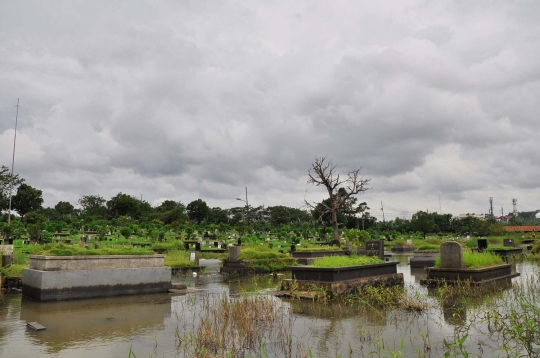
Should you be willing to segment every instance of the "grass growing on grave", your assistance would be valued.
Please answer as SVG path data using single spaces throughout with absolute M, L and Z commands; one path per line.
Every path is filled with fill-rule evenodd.
M 336 246 L 319 246 L 311 245 L 309 246 L 297 247 L 297 251 L 303 251 L 301 252 L 308 251 L 306 252 L 315 251 L 337 251 L 342 250 L 340 247 Z
M 440 245 L 425 244 L 418 247 L 417 250 L 423 251 L 426 250 L 440 250 Z
M 164 265 L 171 267 L 186 267 L 195 266 L 195 263 L 192 261 L 190 261 L 190 252 L 186 251 L 177 250 L 173 250 L 168 252 L 165 256 L 165 260 Z
M 368 265 L 373 264 L 384 263 L 384 261 L 374 256 L 326 256 L 314 260 L 311 266 L 316 267 L 342 267 L 353 266 Z
M 243 262 L 246 267 L 256 269 L 260 269 L 269 272 L 286 270 L 297 262 L 293 258 L 264 246 L 252 246 L 254 247 L 242 248 L 239 259 Z
M 487 252 L 481 253 L 463 252 L 463 264 L 464 268 L 471 269 L 476 269 L 494 266 L 499 265 L 504 263 L 502 258 L 500 256 Z M 440 257 L 438 257 L 435 262 L 435 267 L 440 267 L 441 261 Z
M 514 250 L 520 247 L 510 247 L 499 245 L 495 245 L 493 246 L 489 246 L 487 249 L 487 251 L 494 250 L 498 250 L 507 251 Z
M 0 275 L 6 277 L 15 277 L 22 278 L 22 273 L 23 269 L 28 268 L 28 265 L 20 264 L 12 264 L 8 267 L 6 267 L 0 268 Z
M 153 249 L 168 250 L 178 250 L 183 249 L 183 243 L 180 241 L 172 241 L 170 242 L 157 242 L 153 244 L 152 244 L 151 248 Z
M 122 247 L 95 249 L 86 249 L 86 248 L 74 245 L 53 244 L 42 245 L 42 250 L 34 252 L 34 254 L 48 256 L 78 256 L 101 255 L 153 255 L 154 253 L 152 250 L 144 248 Z

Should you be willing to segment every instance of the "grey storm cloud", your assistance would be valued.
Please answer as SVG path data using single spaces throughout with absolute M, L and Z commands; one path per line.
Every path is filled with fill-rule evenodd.
M 310 200 L 321 200 L 325 193 L 306 184 L 308 167 L 316 156 L 327 156 L 344 171 L 362 166 L 362 174 L 372 178 L 372 188 L 360 199 L 375 204 L 384 199 L 394 216 L 426 208 L 437 210 L 442 195 L 448 212 L 485 211 L 488 196 L 505 203 L 518 196 L 525 209 L 537 209 L 540 192 L 535 180 L 540 174 L 537 157 L 540 72 L 540 5 L 529 1 L 406 1 L 347 1 L 330 3 L 322 1 L 231 2 L 227 1 L 145 2 L 82 2 L 60 1 L 53 4 L 36 1 L 2 2 L 0 12 L 0 164 L 10 165 L 16 99 L 21 99 L 15 171 L 44 193 L 45 205 L 53 206 L 62 199 L 75 203 L 82 195 L 97 194 L 109 198 L 121 192 L 143 197 L 154 204 L 166 199 L 189 202 L 200 197 L 211 205 L 239 205 L 233 201 L 249 187 L 250 203 L 300 207 L 306 194 Z

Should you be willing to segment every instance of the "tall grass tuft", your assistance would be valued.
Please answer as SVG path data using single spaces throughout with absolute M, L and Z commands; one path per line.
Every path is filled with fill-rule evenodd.
M 289 309 L 269 297 L 244 295 L 239 299 L 230 298 L 226 293 L 220 296 L 206 296 L 203 300 L 199 314 L 200 322 L 195 330 L 185 334 L 179 340 L 179 347 L 191 357 L 199 358 L 220 357 L 262 357 L 269 356 L 267 350 L 270 346 L 275 356 L 292 356 L 292 323 Z

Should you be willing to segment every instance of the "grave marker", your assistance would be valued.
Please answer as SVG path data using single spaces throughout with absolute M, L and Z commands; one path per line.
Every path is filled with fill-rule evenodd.
M 376 256 L 380 258 L 378 259 L 384 260 L 384 241 L 382 240 L 367 240 L 365 244 L 366 256 Z
M 441 244 L 440 250 L 441 264 L 440 268 L 446 268 L 461 269 L 463 265 L 462 247 L 459 243 L 450 241 Z

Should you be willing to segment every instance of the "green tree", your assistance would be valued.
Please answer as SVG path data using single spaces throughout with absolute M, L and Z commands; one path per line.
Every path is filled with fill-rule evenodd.
M 68 202 L 62 201 L 61 201 L 56 204 L 54 208 L 55 210 L 61 218 L 64 218 L 73 214 L 74 210 L 74 206 Z
M 35 211 L 40 209 L 43 202 L 42 191 L 23 183 L 19 186 L 17 190 L 17 194 L 12 198 L 12 207 L 22 216 L 31 211 Z
M 117 218 L 120 216 L 128 216 L 134 219 L 139 218 L 141 214 L 141 201 L 134 197 L 127 194 L 119 193 L 114 197 L 109 200 L 106 204 L 108 212 L 108 216 L 111 218 Z
M 7 167 L 2 165 L 0 168 L 0 211 L 5 210 L 9 208 L 9 202 L 10 192 L 12 196 L 15 189 L 25 181 L 17 175 L 11 175 L 10 171 Z
M 95 217 L 99 217 L 103 218 L 105 216 L 106 210 L 105 204 L 107 200 L 98 195 L 85 195 L 80 198 L 78 202 L 82 208 L 85 216 Z
M 270 223 L 273 225 L 280 225 L 288 223 L 291 221 L 291 215 L 288 207 L 282 206 L 273 206 L 275 207 L 270 207 L 268 208 L 270 212 Z
M 425 239 L 427 233 L 431 233 L 436 227 L 435 221 L 433 215 L 423 211 L 419 211 L 413 215 L 411 220 L 411 224 L 414 230 L 419 231 L 423 233 Z
M 222 209 L 218 207 L 213 207 L 210 211 L 210 213 L 208 219 L 209 222 L 214 224 L 218 224 L 227 223 L 229 219 L 227 210 Z
M 210 209 L 206 203 L 202 199 L 198 199 L 193 201 L 187 205 L 187 213 L 190 220 L 194 221 L 199 224 L 207 219 L 210 213 Z
M 120 229 L 120 234 L 126 238 L 127 240 L 132 235 L 132 231 L 131 229 L 127 227 L 124 227 Z

